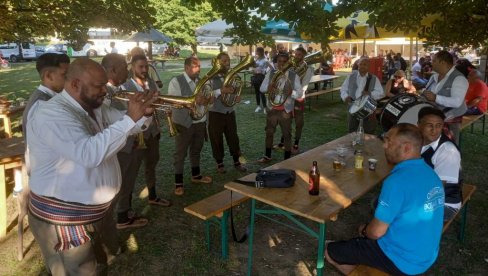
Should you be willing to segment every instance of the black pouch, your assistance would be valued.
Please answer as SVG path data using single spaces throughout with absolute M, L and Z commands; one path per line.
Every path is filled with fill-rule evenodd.
M 257 173 L 255 182 L 249 181 L 245 181 L 236 179 L 233 182 L 250 186 L 253 186 L 257 188 L 288 188 L 293 186 L 295 182 L 296 178 L 296 174 L 294 170 L 286 169 L 276 169 L 272 170 L 259 170 Z

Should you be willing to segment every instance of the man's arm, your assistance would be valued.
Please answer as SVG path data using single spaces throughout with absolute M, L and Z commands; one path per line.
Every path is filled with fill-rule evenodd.
M 365 237 L 369 239 L 376 240 L 380 238 L 385 235 L 388 229 L 389 226 L 390 225 L 381 221 L 376 218 L 373 218 L 373 219 L 370 223 L 366 224 L 360 232 L 360 235 Z
M 308 88 L 308 86 L 313 75 L 313 69 L 311 65 L 309 65 L 307 69 L 306 73 L 301 83 L 302 87 L 302 93 L 303 91 L 301 98 L 304 99 L 305 97 L 306 92 Z
M 475 98 L 474 99 L 467 103 L 467 107 L 470 108 L 478 105 L 478 104 L 482 99 L 482 97 L 480 96 Z
M 349 103 L 353 100 L 352 99 L 349 95 L 348 93 L 349 79 L 351 75 L 348 75 L 342 85 L 340 89 L 340 94 L 341 98 L 344 102 Z
M 303 94 L 302 86 L 300 82 L 300 77 L 296 74 L 294 79 L 292 95 L 291 94 L 291 98 L 296 99 L 302 98 Z
M 263 81 L 260 87 L 260 89 L 261 93 L 265 93 L 267 92 L 270 80 L 271 71 L 267 72 L 269 73 L 266 73 L 265 79 Z
M 384 93 L 383 89 L 379 80 L 376 76 L 372 75 L 372 81 L 375 81 L 375 84 L 373 90 L 370 92 L 373 99 L 377 100 L 383 98 L 385 94 Z

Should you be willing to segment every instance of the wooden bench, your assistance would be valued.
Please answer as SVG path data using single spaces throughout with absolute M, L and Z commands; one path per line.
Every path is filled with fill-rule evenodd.
M 243 195 L 232 191 L 232 198 L 231 195 L 231 191 L 225 190 L 195 203 L 184 208 L 184 211 L 197 217 L 204 220 L 205 228 L 205 233 L 207 245 L 207 248 L 210 252 L 210 223 L 213 222 L 220 226 L 221 232 L 221 254 L 223 259 L 228 259 L 228 238 L 227 231 L 228 219 L 231 207 L 236 206 L 248 200 L 250 198 Z
M 444 233 L 457 216 L 461 213 L 461 216 L 459 240 L 464 243 L 465 224 L 466 225 L 467 212 L 469 201 L 471 197 L 476 189 L 476 186 L 468 184 L 463 184 L 462 193 L 463 197 L 463 201 L 462 206 L 460 210 L 453 218 L 448 221 L 444 223 L 443 232 Z M 390 274 L 384 272 L 374 268 L 363 265 L 358 265 L 352 272 L 347 275 L 352 276 L 386 276 Z
M 333 88 L 320 90 L 313 92 L 306 93 L 305 98 L 309 98 L 314 96 L 318 97 L 319 95 L 332 93 L 338 91 L 340 91 L 340 87 L 337 87 Z M 311 105 L 311 101 L 308 101 L 308 108 L 310 111 Z
M 471 126 L 471 133 L 473 133 L 473 131 L 474 123 L 480 119 L 481 119 L 483 124 L 482 127 L 482 133 L 484 136 L 485 128 L 485 118 L 488 113 L 483 113 L 485 114 L 475 115 L 467 115 L 463 116 L 463 119 L 461 125 L 461 130 L 469 126 Z

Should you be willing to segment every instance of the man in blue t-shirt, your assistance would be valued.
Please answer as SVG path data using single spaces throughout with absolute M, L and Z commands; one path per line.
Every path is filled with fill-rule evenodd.
M 326 250 L 326 260 L 343 273 L 348 274 L 358 265 L 362 264 L 376 268 L 393 275 L 410 275 L 423 273 L 433 264 L 437 257 L 443 224 L 444 198 L 444 192 L 442 183 L 438 176 L 423 160 L 420 155 L 420 150 L 422 146 L 422 134 L 416 126 L 410 124 L 402 123 L 390 129 L 384 138 L 384 148 L 387 161 L 395 166 L 388 177 L 384 180 L 374 217 L 369 224 L 360 226 L 360 237 L 346 241 L 334 242 L 329 243 Z

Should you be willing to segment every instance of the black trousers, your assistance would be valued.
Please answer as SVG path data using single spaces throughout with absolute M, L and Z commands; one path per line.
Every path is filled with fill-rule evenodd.
M 227 113 L 227 114 L 216 112 L 209 112 L 208 123 L 208 130 L 214 159 L 218 162 L 220 162 L 223 160 L 225 151 L 223 138 L 225 137 L 229 150 L 231 156 L 239 156 L 240 154 L 239 138 L 237 132 L 237 125 L 236 121 L 235 112 Z

